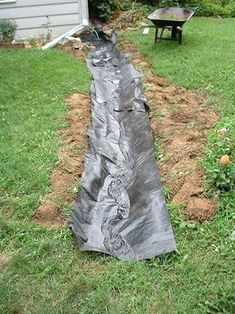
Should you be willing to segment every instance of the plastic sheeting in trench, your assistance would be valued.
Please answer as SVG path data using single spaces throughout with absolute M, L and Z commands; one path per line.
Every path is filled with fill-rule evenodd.
M 115 47 L 115 38 L 91 51 L 87 64 L 94 78 L 91 87 L 92 123 L 88 133 L 89 139 L 89 147 L 86 155 L 80 190 L 76 207 L 72 213 L 70 226 L 77 239 L 81 251 L 99 251 L 115 256 L 120 259 L 129 260 L 145 259 L 176 250 L 176 245 L 164 198 L 162 191 L 159 173 L 154 156 L 154 143 L 147 111 L 147 102 L 145 98 L 142 84 L 140 80 L 140 75 L 128 61 Z

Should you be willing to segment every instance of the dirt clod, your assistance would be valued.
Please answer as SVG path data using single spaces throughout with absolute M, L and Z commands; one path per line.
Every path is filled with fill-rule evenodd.
M 53 203 L 45 203 L 38 207 L 34 217 L 36 223 L 41 224 L 48 227 L 54 227 L 61 226 L 63 219 L 59 206 Z
M 205 198 L 190 197 L 186 211 L 186 213 L 187 215 L 190 220 L 195 220 L 201 222 L 206 221 L 204 220 L 209 220 L 213 218 L 216 212 L 216 206 L 215 202 L 209 199 Z
M 71 45 L 67 44 L 69 45 L 60 45 L 59 48 L 68 53 L 71 54 L 77 59 L 81 61 L 85 61 L 86 59 L 86 51 L 78 49 L 77 48 L 76 46 Z

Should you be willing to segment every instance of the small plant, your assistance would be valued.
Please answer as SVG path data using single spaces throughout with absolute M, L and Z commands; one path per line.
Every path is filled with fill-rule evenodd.
M 7 20 L 1 20 L 0 23 L 0 42 L 7 43 L 11 43 L 13 41 L 17 27 L 15 21 Z
M 221 122 L 216 130 L 214 130 L 210 137 L 210 142 L 206 153 L 205 164 L 205 168 L 207 176 L 207 182 L 210 188 L 215 189 L 219 191 L 229 191 L 235 189 L 235 178 L 234 149 L 235 149 L 234 144 L 235 136 L 232 130 L 234 130 L 234 123 L 229 119 L 224 120 L 226 121 Z
M 31 47 L 35 48 L 37 45 L 37 39 L 33 36 L 31 36 L 29 40 L 29 43 Z
M 42 39 L 42 44 L 46 44 L 46 43 L 50 42 L 52 35 L 51 37 L 51 32 L 53 32 L 49 29 L 50 23 L 51 25 L 50 18 L 49 16 L 45 17 L 47 18 L 47 21 L 45 25 L 46 30 L 46 34 L 45 35 Z

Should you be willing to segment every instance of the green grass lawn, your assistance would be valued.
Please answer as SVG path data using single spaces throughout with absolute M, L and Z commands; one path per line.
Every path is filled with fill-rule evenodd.
M 233 282 L 234 260 L 232 254 L 234 247 L 234 237 L 232 221 L 232 206 L 230 193 L 222 202 L 221 209 L 213 222 L 206 222 L 200 224 L 186 222 L 180 208 L 170 205 L 170 213 L 178 245 L 178 253 L 146 261 L 130 263 L 96 253 L 80 253 L 73 237 L 68 228 L 46 229 L 33 223 L 32 218 L 35 209 L 47 192 L 49 176 L 58 159 L 58 149 L 62 144 L 59 139 L 59 131 L 65 124 L 66 107 L 64 101 L 64 96 L 73 92 L 88 92 L 90 76 L 85 66 L 62 52 L 52 50 L 47 52 L 22 50 L 8 51 L 0 50 L 0 110 L 0 135 L 1 139 L 0 154 L 1 161 L 0 196 L 1 213 L 0 220 L 0 313 L 75 313 L 83 314 L 124 313 L 163 313 L 230 313 L 234 311 Z M 194 20 L 185 31 L 185 43 L 181 48 L 174 43 L 164 42 L 161 46 L 161 59 L 152 59 L 149 52 L 149 58 L 159 74 L 168 77 L 170 81 L 193 88 L 205 88 L 208 84 L 200 84 L 203 73 L 191 83 L 181 74 L 177 76 L 178 70 L 174 70 L 174 64 L 165 61 L 168 71 L 164 70 L 164 54 L 168 59 L 175 60 L 171 54 L 178 55 L 180 64 L 184 54 L 178 52 L 193 46 L 190 33 L 199 45 L 197 59 L 206 45 L 201 43 L 200 36 L 204 38 L 208 33 L 204 20 Z M 232 78 L 228 78 L 226 73 L 223 79 L 230 96 L 216 90 L 211 92 L 225 104 L 234 97 Z M 153 45 L 150 37 L 143 38 L 145 44 L 137 43 L 138 35 L 133 33 L 132 37 L 147 56 L 145 45 Z M 233 35 L 225 35 L 227 51 L 234 49 L 234 43 L 230 40 Z M 221 38 L 215 49 L 222 51 L 225 45 Z M 227 32 L 232 33 L 230 26 L 231 20 L 225 20 Z M 234 62 L 231 57 L 224 58 L 225 62 Z M 226 110 L 226 114 L 232 111 L 232 103 Z M 201 35 L 196 34 L 196 25 Z M 201 64 L 205 55 L 201 53 Z M 215 23 L 221 20 L 209 20 Z M 216 54 L 214 50 L 210 52 Z

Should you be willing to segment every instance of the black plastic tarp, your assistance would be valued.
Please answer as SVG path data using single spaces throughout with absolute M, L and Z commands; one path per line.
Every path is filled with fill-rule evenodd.
M 140 75 L 128 61 L 115 47 L 115 36 L 113 39 L 99 46 L 91 53 L 87 64 L 94 78 L 91 87 L 92 123 L 88 133 L 89 139 L 89 147 L 86 155 L 80 190 L 76 206 L 72 214 L 70 226 L 77 239 L 81 251 L 96 251 L 103 252 L 124 260 L 136 260 L 145 259 L 176 250 L 176 246 L 162 190 L 159 173 L 154 156 L 154 143 L 147 110 L 148 106 L 145 98 L 142 84 L 140 80 Z

